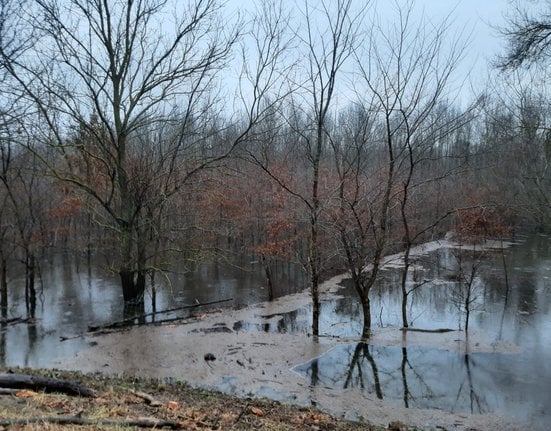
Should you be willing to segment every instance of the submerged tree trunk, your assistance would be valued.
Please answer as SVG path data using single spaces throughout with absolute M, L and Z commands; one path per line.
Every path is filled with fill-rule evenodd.
M 402 324 L 404 328 L 408 328 L 409 324 L 408 325 L 407 310 L 408 297 L 407 284 L 407 276 L 410 264 L 409 257 L 411 246 L 408 241 L 408 243 L 404 252 L 404 265 L 403 269 L 401 282 L 402 300 L 401 308 L 402 316 Z
M 312 301 L 312 332 L 314 336 L 319 336 L 319 323 L 320 311 L 319 288 L 319 280 L 318 269 L 311 267 L 310 282 Z
M 119 271 L 123 293 L 123 298 L 125 302 L 134 303 L 143 303 L 144 297 L 146 273 L 124 268 Z
M 363 320 L 362 339 L 366 339 L 370 336 L 371 324 L 371 318 L 370 301 L 369 296 L 367 291 L 366 293 L 360 295 L 362 307 L 363 315 Z
M 35 276 L 35 257 L 32 253 L 28 252 L 25 261 L 25 267 L 26 276 L 25 291 L 26 307 L 29 318 L 34 318 L 35 314 L 36 306 L 36 299 Z
M 123 223 L 122 229 L 121 254 L 122 262 L 119 272 L 124 302 L 136 304 L 143 303 L 144 299 L 146 281 L 145 258 L 145 245 L 140 240 L 135 238 L 133 226 L 128 223 Z
M 319 277 L 320 265 L 318 235 L 318 225 L 317 216 L 314 215 L 311 220 L 311 233 L 309 255 L 310 289 L 312 298 L 312 332 L 314 336 L 319 336 L 319 331 L 320 301 L 319 296 Z M 316 203 L 314 206 L 316 212 L 320 204 L 317 200 L 317 181 L 314 182 L 314 200 Z
M 268 292 L 269 301 L 273 301 L 274 299 L 274 291 L 273 280 L 272 271 L 269 260 L 268 260 L 264 254 L 261 254 L 261 261 L 262 261 L 266 277 Z
M 7 280 L 7 264 L 6 259 L 2 254 L 0 257 L 0 309 L 1 315 L 3 319 L 7 318 L 8 303 Z

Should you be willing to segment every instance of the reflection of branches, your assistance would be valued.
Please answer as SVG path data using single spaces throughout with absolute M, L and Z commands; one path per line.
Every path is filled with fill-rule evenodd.
M 363 356 L 370 364 L 372 369 L 375 389 L 375 392 L 378 399 L 383 399 L 383 395 L 379 378 L 379 372 L 375 361 L 369 350 L 369 344 L 361 342 L 356 345 L 354 353 L 347 373 L 347 377 L 344 386 L 345 389 L 351 386 L 354 370 L 357 366 L 358 372 L 358 378 L 361 388 L 365 390 L 365 387 L 361 362 L 361 355 L 363 352 Z
M 509 285 L 508 268 L 503 245 L 503 241 L 501 238 L 500 243 L 500 249 L 503 267 L 504 273 L 505 288 L 505 292 L 503 308 L 502 314 L 500 322 L 498 339 L 502 339 L 503 328 L 505 315 L 508 303 L 509 291 Z
M 470 355 L 465 353 L 464 358 L 464 362 L 466 367 L 467 377 L 467 383 L 469 387 L 469 391 L 470 409 L 471 414 L 478 413 L 483 413 L 483 410 L 479 396 L 476 392 L 474 388 L 471 369 L 470 365 L 471 363 Z M 465 382 L 460 385 L 457 395 L 456 400 L 456 404 L 457 404 L 464 386 Z M 477 408 L 475 412 L 475 410 L 475 404 Z
M 472 255 L 472 260 L 469 266 L 463 264 L 463 252 L 460 248 L 456 256 L 458 264 L 458 272 L 457 276 L 459 282 L 454 297 L 454 301 L 457 307 L 465 313 L 465 332 L 467 333 L 469 329 L 470 315 L 474 308 L 475 303 L 478 301 L 479 297 L 477 290 L 478 285 L 474 282 L 479 278 L 478 273 L 486 254 L 483 250 L 477 252 L 476 248 L 476 244 L 473 244 Z
M 402 350 L 402 355 L 401 370 L 404 389 L 404 403 L 406 408 L 409 407 L 409 399 L 415 399 L 409 390 L 409 385 L 407 379 L 407 370 L 406 366 L 410 369 L 414 376 L 420 384 L 421 387 L 425 390 L 427 394 L 427 398 L 434 398 L 434 393 L 421 375 L 414 368 L 409 360 L 407 352 L 407 348 L 403 347 Z

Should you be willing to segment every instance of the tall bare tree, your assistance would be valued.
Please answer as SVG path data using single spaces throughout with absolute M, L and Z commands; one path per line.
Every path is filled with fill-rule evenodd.
M 48 129 L 39 142 L 48 148 L 46 162 L 52 174 L 92 198 L 99 210 L 97 217 L 108 230 L 116 234 L 118 247 L 116 269 L 119 274 L 125 301 L 142 302 L 151 251 L 146 240 L 157 232 L 156 222 L 163 218 L 167 200 L 175 196 L 195 173 L 222 160 L 242 141 L 262 112 L 259 101 L 265 94 L 260 90 L 247 100 L 246 120 L 232 141 L 218 146 L 213 139 L 216 129 L 216 111 L 221 102 L 216 96 L 214 81 L 219 70 L 227 65 L 240 34 L 241 24 L 222 21 L 222 4 L 216 0 L 191 0 L 185 3 L 166 0 L 128 0 L 117 2 L 102 0 L 33 0 L 27 10 L 29 19 L 41 35 L 36 47 L 24 58 L 11 62 L 8 69 L 24 96 L 38 108 L 38 117 Z M 267 73 L 270 58 L 255 59 L 266 67 L 260 73 Z M 257 76 L 257 88 L 268 84 Z
M 330 118 L 333 114 L 337 88 L 342 83 L 341 76 L 346 65 L 360 42 L 368 1 L 358 8 L 352 0 L 325 1 L 315 2 L 304 0 L 300 5 L 299 19 L 293 32 L 298 45 L 296 50 L 301 57 L 296 73 L 293 95 L 287 121 L 296 142 L 294 146 L 295 155 L 299 154 L 305 162 L 305 181 L 298 186 L 281 177 L 267 158 L 257 154 L 252 156 L 256 162 L 282 187 L 297 199 L 305 208 L 308 220 L 308 248 L 306 265 L 309 277 L 309 285 L 312 298 L 312 333 L 319 336 L 320 298 L 319 289 L 324 251 L 321 246 L 321 229 L 324 206 L 320 183 L 323 177 L 322 166 L 331 138 Z
M 447 21 L 434 25 L 426 18 L 420 23 L 414 21 L 414 3 L 409 1 L 405 6 L 396 5 L 397 17 L 389 27 L 374 25 L 368 42 L 362 49 L 355 52 L 358 74 L 356 81 L 356 92 L 365 130 L 370 132 L 358 133 L 354 153 L 336 152 L 342 187 L 348 181 L 349 191 L 342 189 L 340 195 L 341 218 L 337 223 L 342 249 L 364 312 L 363 336 L 368 336 L 371 327 L 369 294 L 376 281 L 383 262 L 383 258 L 391 240 L 396 238 L 396 227 L 401 225 L 402 239 L 405 250 L 404 277 L 402 281 L 403 305 L 403 324 L 407 327 L 406 305 L 407 301 L 406 276 L 410 266 L 409 255 L 412 245 L 434 222 L 422 229 L 413 228 L 407 209 L 413 191 L 428 180 L 425 174 L 422 179 L 416 177 L 416 171 L 422 162 L 429 159 L 429 148 L 461 122 L 454 118 L 436 125 L 434 113 L 449 96 L 452 74 L 464 51 L 463 41 L 449 43 L 446 35 L 449 25 Z M 374 167 L 362 159 L 374 157 L 376 147 L 384 149 L 383 156 Z M 374 140 L 379 145 L 368 144 L 367 140 Z

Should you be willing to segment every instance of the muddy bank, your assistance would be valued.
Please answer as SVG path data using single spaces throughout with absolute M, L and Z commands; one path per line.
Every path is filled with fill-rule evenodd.
M 242 330 L 244 323 L 259 325 L 277 321 L 282 314 L 308 306 L 310 298 L 306 292 L 282 298 L 272 303 L 264 303 L 238 310 L 222 310 L 203 315 L 201 320 L 180 325 L 150 326 L 97 336 L 86 336 L 88 348 L 78 351 L 74 356 L 52 360 L 48 367 L 87 372 L 100 371 L 109 374 L 126 374 L 184 381 L 198 387 L 213 388 L 243 396 L 265 397 L 303 405 L 314 405 L 332 414 L 354 420 L 366 419 L 375 424 L 384 425 L 396 420 L 425 429 L 435 429 L 439 427 L 450 430 L 484 429 L 518 430 L 523 428 L 511 418 L 495 414 L 481 415 L 453 414 L 427 409 L 409 409 L 381 401 L 376 395 L 356 388 L 340 389 L 312 384 L 309 379 L 297 371 L 297 367 L 338 347 L 360 341 L 351 338 L 321 337 L 317 339 L 307 335 L 301 335 Z M 496 343 L 483 334 L 470 334 L 467 340 L 462 332 L 452 331 L 444 333 L 403 332 L 396 328 L 375 330 L 370 345 L 437 347 L 441 349 L 460 352 L 516 352 L 519 348 L 509 343 Z M 324 300 L 338 297 L 342 277 L 335 277 L 324 284 Z M 207 353 L 213 355 L 215 360 L 204 360 Z

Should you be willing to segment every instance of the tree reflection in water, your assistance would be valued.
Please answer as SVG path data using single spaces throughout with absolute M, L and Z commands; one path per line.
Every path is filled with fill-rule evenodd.
M 480 394 L 475 387 L 476 379 L 473 368 L 474 364 L 472 355 L 464 355 L 443 350 L 431 349 L 382 346 L 371 345 L 360 341 L 358 344 L 338 346 L 320 357 L 294 368 L 298 373 L 307 376 L 311 388 L 318 387 L 327 387 L 349 389 L 358 389 L 367 394 L 372 394 L 379 399 L 402 405 L 407 408 L 434 408 L 475 413 L 482 413 L 489 410 L 484 402 L 484 395 Z
M 364 380 L 362 366 L 363 368 L 362 357 L 367 360 L 372 370 L 375 393 L 378 399 L 383 399 L 383 394 L 379 378 L 379 372 L 377 366 L 373 357 L 369 350 L 369 344 L 360 341 L 356 346 L 351 360 L 348 369 L 346 380 L 344 384 L 344 389 L 351 387 L 356 387 L 358 386 L 363 389 L 367 389 Z M 357 370 L 357 374 L 354 378 L 354 371 Z

